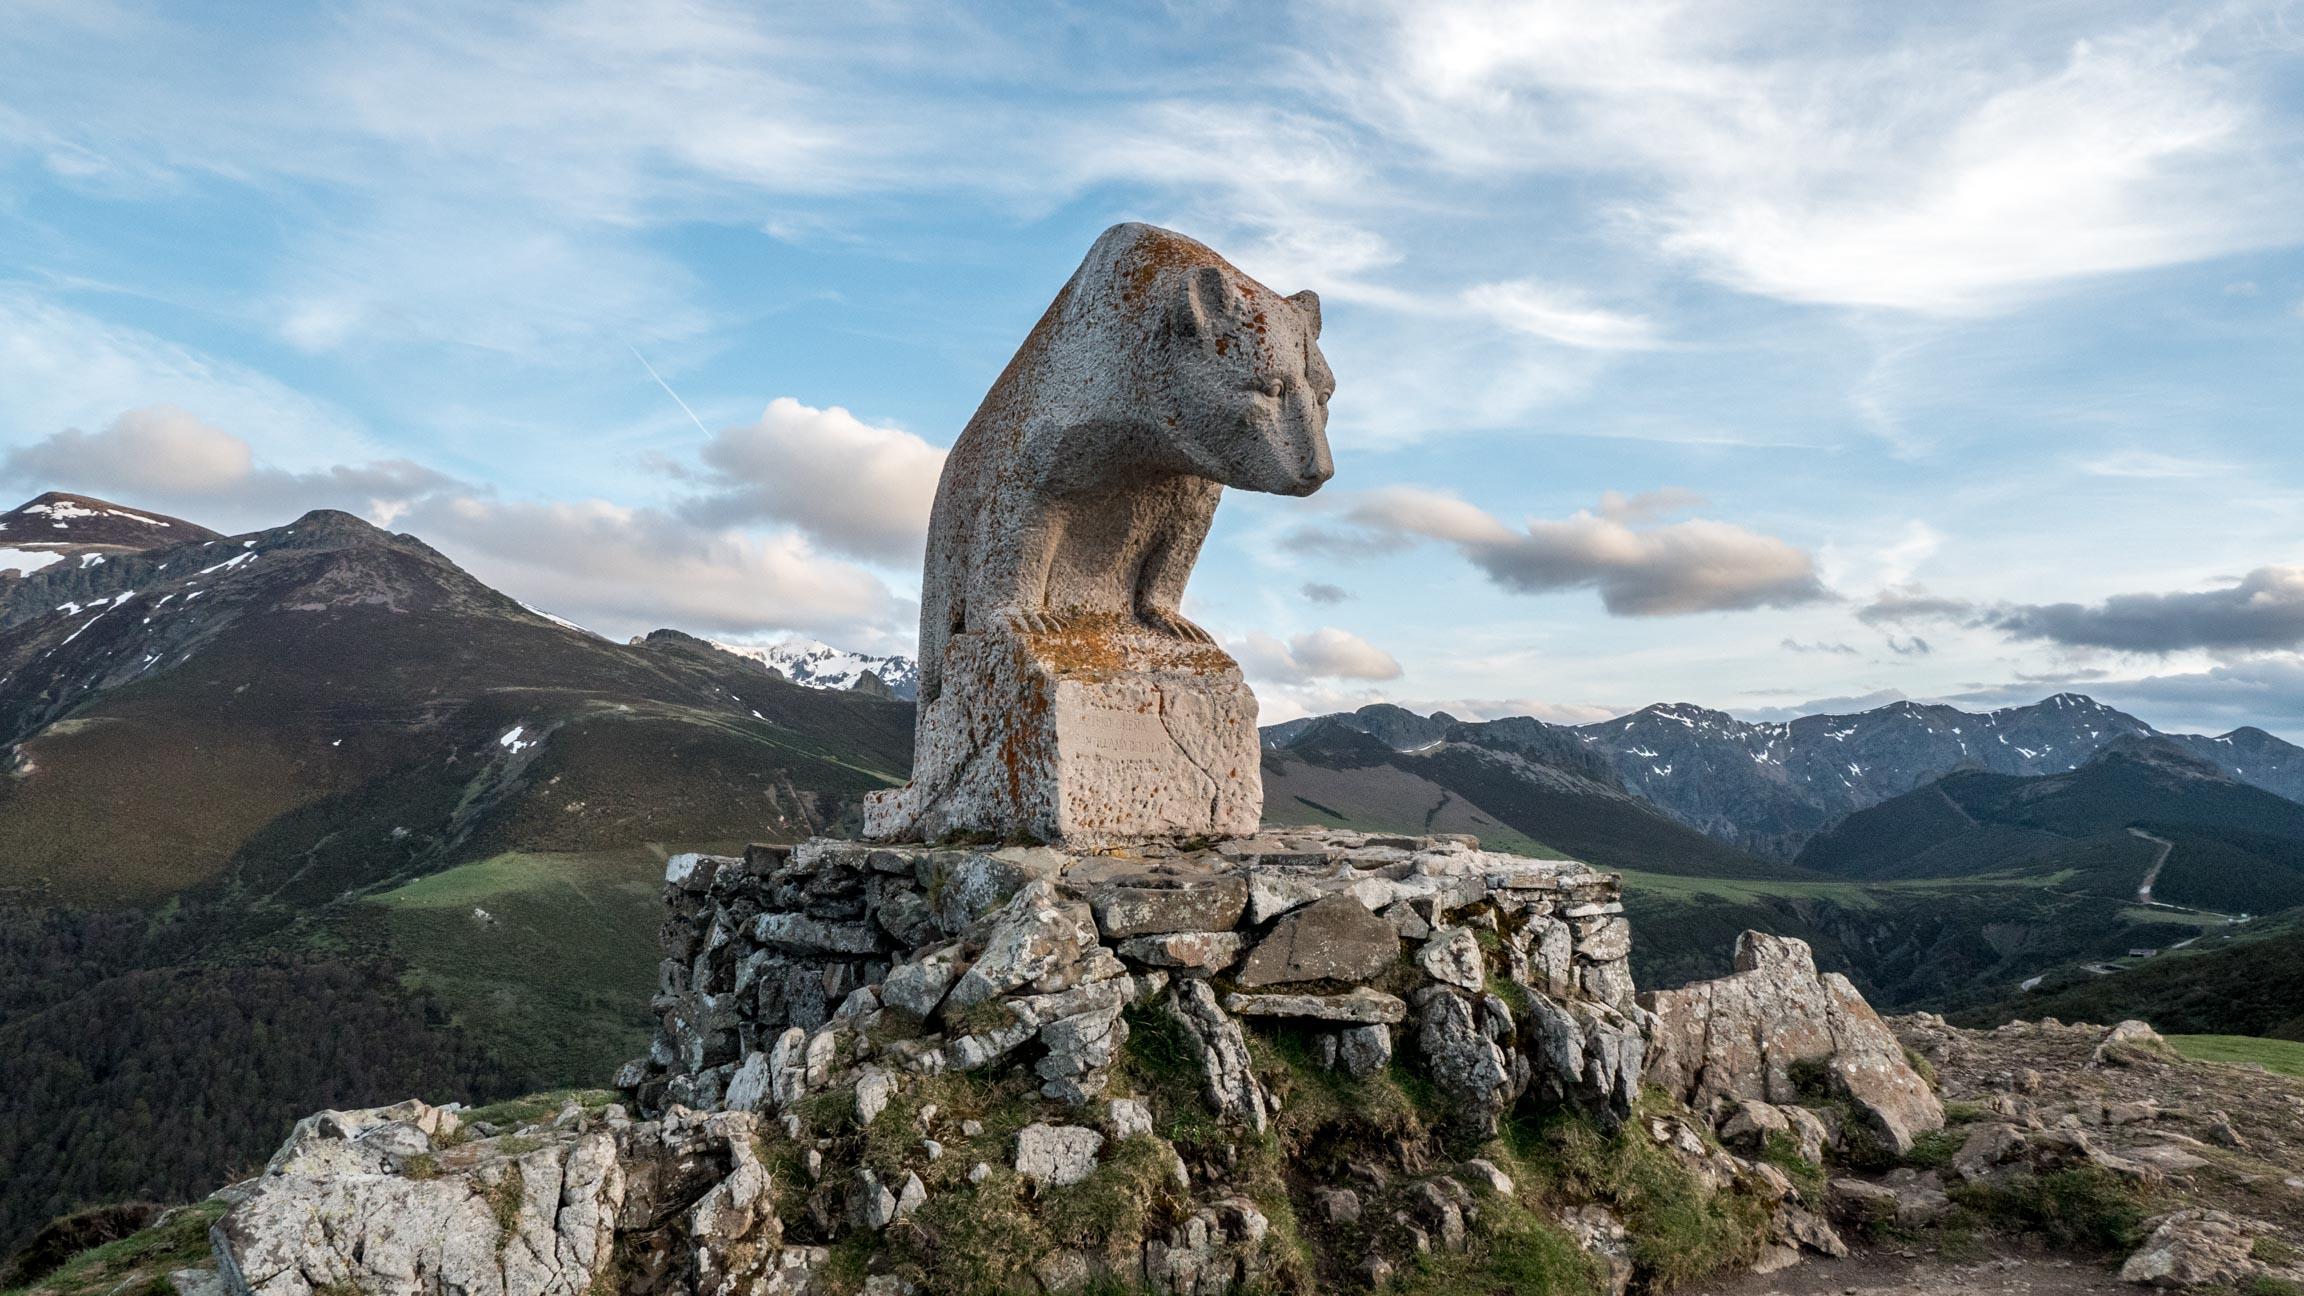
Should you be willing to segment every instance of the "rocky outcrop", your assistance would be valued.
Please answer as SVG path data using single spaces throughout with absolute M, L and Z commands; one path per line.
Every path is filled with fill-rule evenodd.
M 1653 1083 L 1697 1108 L 1726 1118 L 1743 1099 L 1786 1104 L 1831 1097 L 1845 1101 L 1872 1136 L 1897 1156 L 1909 1152 L 1917 1135 L 1943 1127 L 1944 1114 L 1940 1099 L 1907 1060 L 1896 1036 L 1843 975 L 1817 973 L 1810 948 L 1801 941 L 1748 931 L 1738 939 L 1733 976 L 1643 996 L 1657 1023 L 1646 1075 Z
M 1462 1158 L 1513 1114 L 1578 1113 L 1697 1203 L 1720 1199 L 1766 1265 L 1846 1250 L 1835 1228 L 1778 1165 L 1781 1135 L 1811 1161 L 1824 1156 L 1826 1121 L 1757 1096 L 1701 1113 L 1639 1097 L 1651 1039 L 1669 1026 L 1632 1000 L 1616 879 L 1573 863 L 1485 853 L 1469 840 L 1278 830 L 1254 838 L 1081 857 L 1040 848 L 948 849 L 828 841 L 671 861 L 657 1040 L 617 1077 L 630 1105 L 599 1102 L 512 1130 L 420 1104 L 307 1118 L 259 1178 L 239 1187 L 216 1233 L 222 1281 L 233 1293 L 454 1292 L 525 1296 L 693 1291 L 712 1296 L 822 1296 L 856 1289 L 852 1256 L 868 1256 L 865 1293 L 1116 1287 L 1218 1296 L 1244 1289 L 1303 1290 L 1322 1274 L 1376 1286 L 1415 1258 L 1471 1255 L 1497 1220 L 1545 1218 L 1619 1291 L 1643 1273 L 1626 1219 L 1607 1203 L 1530 1197 L 1496 1159 Z M 1869 1059 L 1876 1047 L 1796 952 L 1747 941 L 1754 1003 L 1824 997 L 1830 1066 Z M 1834 1196 L 1860 1218 L 1906 1216 L 1859 1187 Z M 1269 1149 L 1290 1143 L 1320 1169 L 1273 1163 Z
M 802 1291 L 793 1281 L 820 1266 L 822 1255 L 807 1247 L 786 1251 L 775 1207 L 776 1186 L 756 1154 L 754 1115 L 746 1112 L 694 1113 L 683 1109 L 659 1121 L 634 1122 L 618 1106 L 589 1112 L 571 1106 L 549 1124 L 486 1137 L 461 1127 L 455 1112 L 411 1102 L 390 1108 L 324 1113 L 301 1122 L 260 1177 L 232 1190 L 237 1201 L 212 1231 L 223 1286 L 236 1296 L 298 1296 L 355 1291 L 372 1296 L 429 1296 L 433 1293 L 582 1293 L 607 1280 L 626 1293 L 770 1294 Z

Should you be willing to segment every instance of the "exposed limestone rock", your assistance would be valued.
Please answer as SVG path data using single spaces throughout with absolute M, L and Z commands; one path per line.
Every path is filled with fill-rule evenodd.
M 1399 937 L 1392 926 L 1349 895 L 1334 894 L 1282 916 L 1250 953 L 1237 978 L 1242 987 L 1252 987 L 1326 980 L 1359 981 L 1373 977 L 1389 966 L 1399 953 Z
M 1491 1132 L 1508 1096 L 1505 1089 L 1511 1074 L 1504 1053 L 1481 1018 L 1486 1014 L 1467 997 L 1449 988 L 1434 986 L 1418 993 L 1420 1023 L 1416 1041 L 1436 1084 L 1460 1106 L 1466 1124 L 1484 1133 Z
M 1823 1063 L 1834 1088 L 1852 1102 L 1877 1137 L 1899 1154 L 1910 1150 L 1915 1135 L 1943 1127 L 1942 1103 L 1904 1058 L 1901 1044 L 1848 981 L 1837 974 L 1817 975 L 1809 947 L 1799 941 L 1748 931 L 1738 941 L 1735 975 L 1644 997 L 1658 1023 L 1647 1065 L 1651 1081 L 1702 1110 L 1748 1098 L 1786 1104 L 1800 1099 L 1790 1069 L 1801 1062 Z
M 1338 1033 L 1338 1060 L 1346 1073 L 1356 1078 L 1366 1078 L 1383 1070 L 1391 1061 L 1394 1049 L 1390 1028 L 1382 1023 L 1348 1028 Z
M 948 945 L 922 954 L 918 959 L 893 969 L 882 984 L 882 998 L 889 1005 L 925 1019 L 933 1015 L 958 975 L 961 962 L 957 945 Z
M 1166 1007 L 1182 1023 L 1195 1046 L 1205 1077 L 1205 1095 L 1212 1110 L 1241 1122 L 1252 1132 L 1262 1134 L 1268 1123 L 1269 1099 L 1256 1076 L 1239 1023 L 1225 1013 L 1204 981 L 1190 980 L 1177 983 Z
M 2148 1241 L 2123 1264 L 2119 1275 L 2124 1281 L 2162 1288 L 2179 1288 L 2238 1283 L 2254 1275 L 2259 1268 L 2252 1255 L 2256 1234 L 2245 1222 L 2218 1210 L 2183 1210 L 2159 1219 Z
M 1283 299 L 1193 240 L 1142 224 L 1109 229 L 1096 243 L 948 454 L 932 515 L 922 587 L 920 707 L 911 784 L 867 800 L 866 833 L 880 840 L 935 839 L 958 829 L 1092 846 L 1174 834 L 1246 835 L 1255 831 L 1262 803 L 1254 700 L 1235 663 L 1177 609 L 1223 487 L 1309 495 L 1334 472 L 1324 436 L 1326 399 L 1335 382 L 1318 350 L 1319 304 L 1308 292 Z
M 2105 1032 L 2092 1057 L 2092 1065 L 2126 1065 L 2139 1056 L 2167 1056 L 2171 1050 L 2162 1037 L 2147 1023 L 2131 1019 L 2118 1023 Z
M 1333 995 L 1271 994 L 1232 993 L 1224 1001 L 1225 1009 L 1242 1016 L 1281 1017 L 1341 1022 L 1395 1024 L 1405 1020 L 1408 1005 L 1396 996 L 1360 985 L 1345 993 Z
M 1248 903 L 1248 880 L 1238 874 L 1165 874 L 1140 876 L 1100 887 L 1091 895 L 1097 922 L 1104 936 L 1112 939 L 1186 932 L 1228 932 L 1238 922 Z
M 1052 1126 L 1035 1122 L 1018 1132 L 1014 1166 L 1019 1176 L 1039 1186 L 1063 1186 L 1079 1182 L 1094 1171 L 1105 1136 L 1093 1129 L 1081 1126 Z
M 1235 931 L 1218 932 L 1188 932 L 1138 937 L 1123 941 L 1116 949 L 1121 958 L 1137 964 L 1174 969 L 1181 975 L 1207 975 L 1222 971 L 1238 961 L 1246 939 Z
M 1486 987 L 1486 962 L 1478 942 L 1469 928 L 1455 927 L 1440 930 L 1429 938 L 1418 953 L 1418 963 L 1427 975 L 1438 981 L 1469 991 L 1480 991 Z
M 1024 887 L 990 917 L 994 925 L 983 952 L 953 986 L 946 999 L 962 1009 L 1028 985 L 1056 990 L 1065 970 L 1077 968 L 1089 950 L 1098 948 L 1097 933 L 1086 904 L 1062 902 L 1049 883 L 1036 881 Z
M 772 1182 L 753 1151 L 755 1127 L 750 1113 L 693 1114 L 635 1125 L 613 1107 L 597 1121 L 588 1117 L 527 1133 L 519 1140 L 480 1139 L 409 1154 L 402 1164 L 353 1173 L 333 1144 L 358 1141 L 347 1132 L 391 1126 L 422 1132 L 418 1123 L 378 1120 L 376 1112 L 334 1114 L 357 1118 L 298 1129 L 261 1177 L 249 1184 L 213 1231 L 225 1288 L 233 1293 L 290 1296 L 349 1289 L 392 1296 L 459 1290 L 521 1296 L 589 1291 L 619 1253 L 644 1260 L 626 1291 L 690 1290 L 732 1296 L 776 1270 L 784 1261 Z

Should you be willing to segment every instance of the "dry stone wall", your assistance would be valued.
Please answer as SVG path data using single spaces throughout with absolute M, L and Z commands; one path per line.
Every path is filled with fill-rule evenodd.
M 1630 944 L 1615 877 L 1572 861 L 1535 860 L 1483 851 L 1471 839 L 1274 830 L 1242 839 L 1148 843 L 1118 854 L 1074 855 L 1042 847 L 956 849 L 815 839 L 794 847 L 756 846 L 743 857 L 683 855 L 670 864 L 657 1039 L 617 1080 L 647 1113 L 673 1108 L 770 1110 L 836 1085 L 876 1084 L 875 1076 L 973 1071 L 1008 1059 L 1031 1068 L 1045 1097 L 1082 1107 L 1104 1098 L 1129 1006 L 1157 1006 L 1185 1026 L 1207 1065 L 1210 1104 L 1259 1128 L 1263 1101 L 1247 1062 L 1240 1021 L 1288 1021 L 1312 1031 L 1319 1058 L 1355 1075 L 1376 1071 L 1405 1048 L 1474 1127 L 1490 1127 L 1503 1107 L 1535 1086 L 1551 1098 L 1618 1115 L 1629 1110 L 1643 1066 L 1643 1026 L 1626 963 Z

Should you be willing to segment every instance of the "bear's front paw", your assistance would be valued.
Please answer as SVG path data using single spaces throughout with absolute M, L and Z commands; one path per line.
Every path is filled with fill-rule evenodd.
M 1141 621 L 1151 628 L 1163 634 L 1190 642 L 1211 644 L 1215 642 L 1211 635 L 1196 624 L 1174 611 L 1154 608 L 1141 608 L 1138 614 Z
M 1011 632 L 1022 634 L 1054 634 L 1065 628 L 1062 619 L 1045 611 L 1026 609 L 1011 609 L 1002 614 Z

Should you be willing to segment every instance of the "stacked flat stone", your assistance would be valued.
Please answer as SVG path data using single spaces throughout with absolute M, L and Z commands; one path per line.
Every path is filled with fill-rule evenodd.
M 854 1087 L 861 1096 L 901 1075 L 1029 1065 L 1047 1097 L 1082 1106 L 1101 1100 L 1131 1005 L 1159 1003 L 1199 1044 L 1210 1106 L 1254 1130 L 1263 1127 L 1268 1103 L 1249 1065 L 1241 1022 L 1290 1021 L 1313 1032 L 1319 1058 L 1360 1076 L 1386 1066 L 1400 1047 L 1480 1130 L 1532 1086 L 1552 1099 L 1618 1115 L 1630 1109 L 1642 1067 L 1643 1012 L 1635 1003 L 1617 878 L 1571 860 L 1538 860 L 1485 851 L 1470 837 L 1385 835 L 1321 829 L 1272 829 L 1222 841 L 1157 841 L 1092 856 L 1038 847 L 950 848 L 813 839 L 794 847 L 754 846 L 742 857 L 683 855 L 670 862 L 657 1039 L 617 1077 L 643 1109 L 774 1110 L 831 1087 Z

